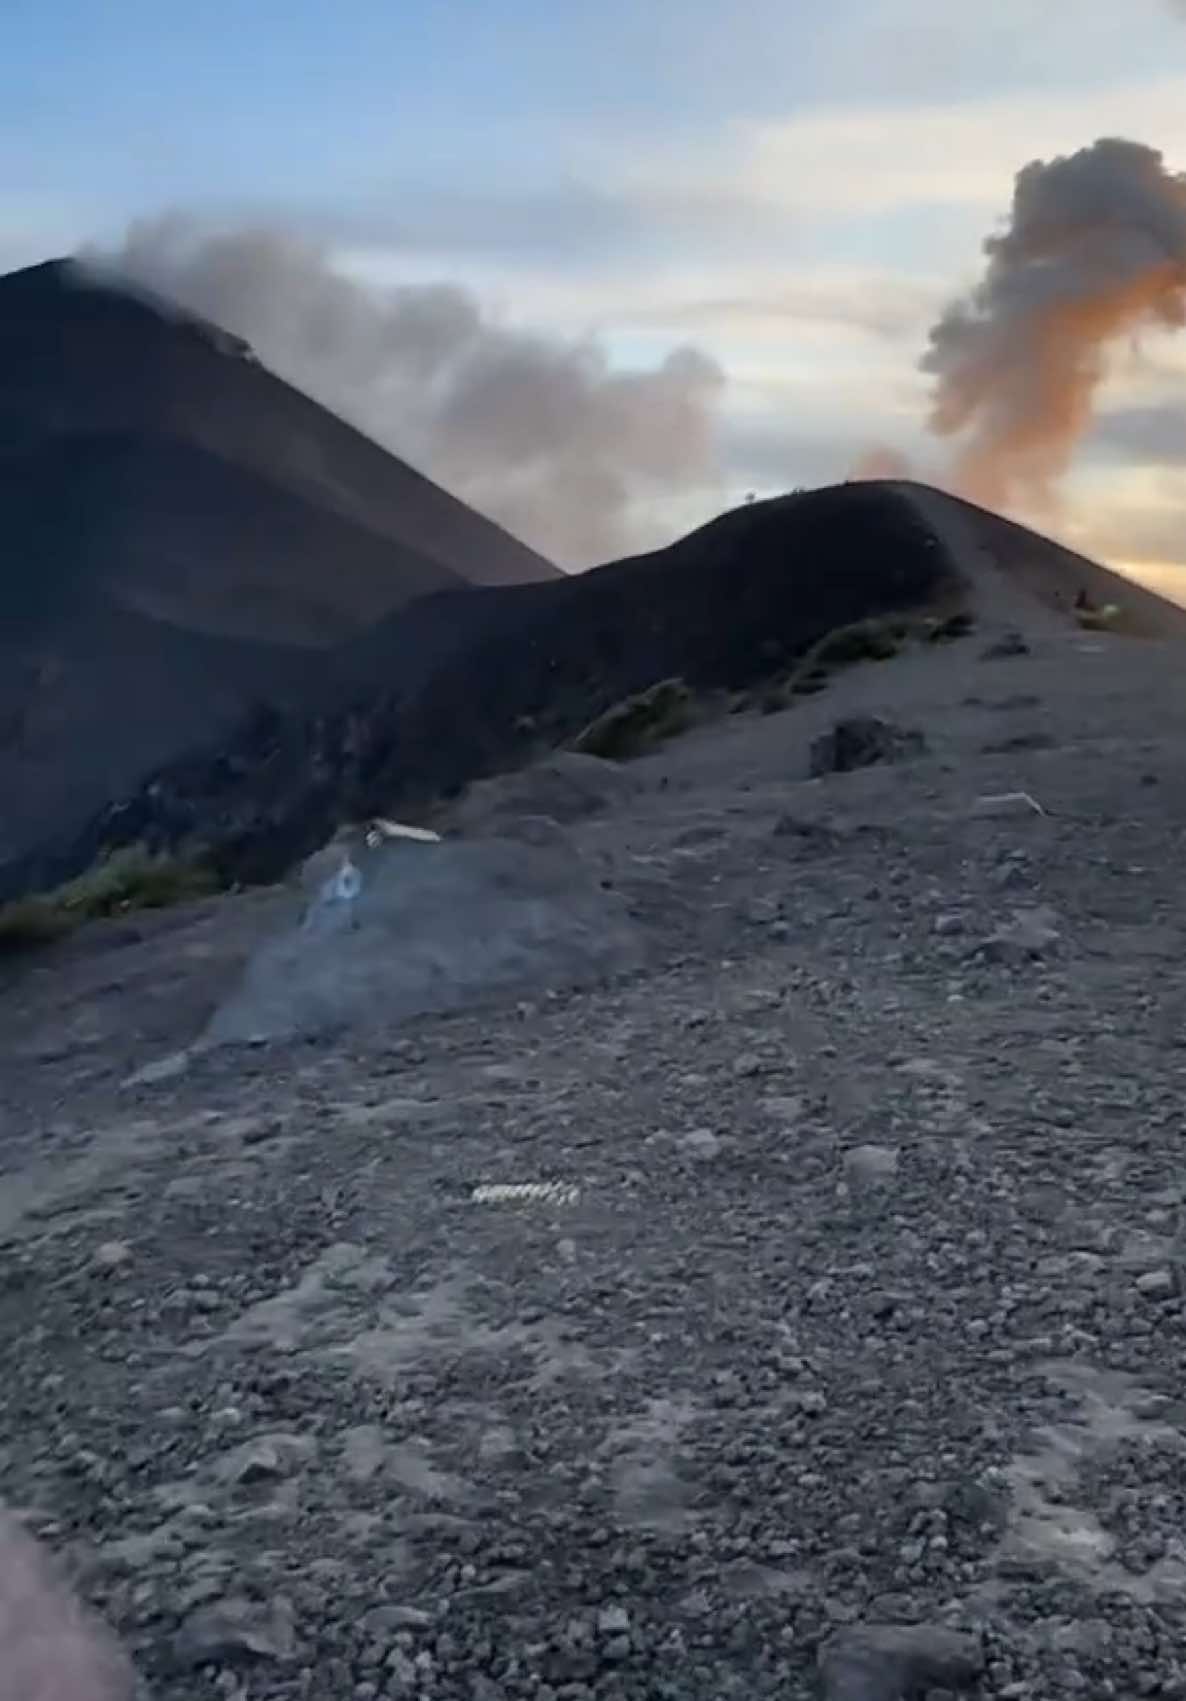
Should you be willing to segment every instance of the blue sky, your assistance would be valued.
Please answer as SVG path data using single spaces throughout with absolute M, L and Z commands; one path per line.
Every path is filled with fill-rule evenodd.
M 0 66 L 0 265 L 16 266 L 83 243 L 117 241 L 129 220 L 177 208 L 218 220 L 272 222 L 325 242 L 336 266 L 373 285 L 446 280 L 463 284 L 511 321 L 561 338 L 597 334 L 619 364 L 647 364 L 687 339 L 720 362 L 729 380 L 720 400 L 723 480 L 659 517 L 667 525 L 743 491 L 839 476 L 870 441 L 925 451 L 925 390 L 916 363 L 937 308 L 975 276 L 979 242 L 1007 209 L 1013 172 L 1029 158 L 1077 148 L 1108 132 L 1149 142 L 1186 170 L 1186 15 L 1170 0 L 999 0 L 978 9 L 934 0 L 754 0 L 729 11 L 715 0 L 606 0 L 585 9 L 544 0 L 222 0 L 185 7 L 162 0 L 6 0 Z M 1091 477 L 1071 481 L 1067 527 L 1117 558 L 1186 562 L 1183 455 L 1158 449 L 1186 431 L 1184 358 L 1169 343 L 1151 359 L 1117 371 L 1108 404 L 1163 420 L 1162 434 L 1102 434 L 1090 457 Z

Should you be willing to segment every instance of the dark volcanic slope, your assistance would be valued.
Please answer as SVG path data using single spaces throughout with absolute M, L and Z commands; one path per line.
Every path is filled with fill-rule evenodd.
M 724 516 L 665 550 L 555 582 L 429 598 L 328 656 L 336 671 L 325 680 L 321 714 L 256 716 L 249 730 L 160 769 L 115 815 L 106 812 L 72 834 L 29 836 L 0 871 L 0 893 L 51 881 L 89 862 L 104 844 L 147 836 L 169 842 L 194 834 L 221 847 L 227 867 L 243 878 L 271 877 L 324 838 L 342 816 L 424 805 L 482 772 L 512 764 L 566 737 L 615 700 L 672 674 L 701 689 L 738 688 L 770 674 L 833 627 L 877 612 L 926 605 L 956 586 L 952 568 L 907 497 L 866 484 L 762 503 Z
M 0 461 L 8 471 L 0 498 L 6 557 L 17 576 L 29 558 L 40 575 L 100 574 L 124 603 L 198 629 L 268 641 L 329 643 L 432 589 L 546 579 L 557 571 L 541 558 L 257 363 L 246 344 L 153 298 L 107 283 L 69 262 L 54 262 L 0 278 Z
M 319 677 L 294 681 L 284 665 L 240 645 L 223 676 L 219 739 L 176 741 L 139 786 L 117 784 L 102 764 L 84 770 L 91 791 L 55 829 L 12 832 L 0 868 L 0 895 L 55 881 L 85 866 L 107 845 L 140 839 L 173 844 L 195 836 L 218 850 L 225 872 L 246 880 L 271 878 L 323 841 L 343 818 L 424 809 L 484 773 L 515 765 L 566 739 L 610 704 L 665 677 L 678 675 L 703 692 L 742 688 L 778 672 L 830 629 L 881 612 L 960 603 L 998 629 L 1026 615 L 1061 621 L 1082 586 L 1098 601 L 1120 600 L 1137 631 L 1186 637 L 1186 613 L 1027 530 L 924 487 L 869 482 L 756 504 L 721 517 L 665 550 L 552 582 L 429 596 L 353 641 L 326 652 Z M 157 664 L 169 694 L 201 658 Z M 262 676 L 270 688 L 250 699 L 256 710 L 233 727 L 233 707 Z M 94 808 L 94 791 L 100 781 L 117 808 Z M 27 770 L 8 795 L 29 795 Z
M 1150 638 L 1186 638 L 1186 609 L 1086 557 L 994 512 L 919 485 L 904 483 L 896 487 L 912 498 L 942 505 L 949 523 L 962 531 L 973 548 L 983 553 L 1011 584 L 1035 602 L 1063 615 L 1072 613 L 1076 594 L 1083 589 L 1096 607 L 1113 601 L 1123 608 L 1125 633 Z
M 82 821 L 190 748 L 216 746 L 262 710 L 297 713 L 333 684 L 344 642 L 426 595 L 559 576 L 539 557 L 258 365 L 244 343 L 61 261 L 0 278 L 0 784 L 0 866 L 39 843 L 73 835 Z
M 375 975 L 371 1019 L 311 1042 L 187 1051 L 262 950 L 292 938 L 293 896 L 261 891 L 95 928 L 0 977 L 4 1053 L 0 1148 L 0 1448 L 5 1496 L 78 1577 L 162 1701 L 902 1701 L 1184 1701 L 1186 1626 L 1182 1037 L 1186 1022 L 1186 773 L 1178 645 L 1096 634 L 1031 603 L 1021 653 L 983 657 L 1004 622 L 984 614 L 972 639 L 852 670 L 791 712 L 703 727 L 604 787 L 606 809 L 565 829 L 573 865 L 611 881 L 648 943 L 643 969 L 585 989 L 538 988 L 400 1026 Z M 809 780 L 814 742 L 840 715 L 879 714 L 928 739 L 912 759 Z M 389 937 L 393 987 L 402 982 L 403 941 L 370 910 L 355 964 Z M 980 799 L 1020 789 L 1047 812 L 985 813 Z M 528 784 L 502 821 L 540 800 Z

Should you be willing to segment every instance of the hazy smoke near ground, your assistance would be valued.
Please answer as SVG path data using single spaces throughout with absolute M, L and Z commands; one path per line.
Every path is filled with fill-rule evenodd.
M 710 485 L 715 479 L 714 406 L 725 379 L 717 364 L 694 348 L 680 348 L 650 371 L 615 370 L 597 341 L 566 342 L 498 324 L 468 290 L 448 284 L 408 285 L 384 291 L 361 286 L 336 269 L 324 248 L 280 232 L 256 227 L 214 232 L 187 218 L 168 216 L 134 224 L 119 251 L 102 257 L 124 274 L 246 338 L 266 365 L 324 403 L 561 565 L 580 568 L 659 540 L 646 532 L 647 504 Z
M 989 262 L 982 280 L 969 297 L 950 306 L 933 329 L 922 368 L 936 379 L 932 430 L 958 440 L 952 480 L 964 494 L 995 507 L 1045 508 L 1092 419 L 1094 401 L 1111 347 L 1145 328 L 1186 324 L 1186 178 L 1167 172 L 1160 151 L 1131 141 L 1103 138 L 1073 155 L 1029 164 L 1018 174 L 1008 228 L 983 244 Z
M 68 1587 L 47 1551 L 29 1537 L 15 1518 L 0 1508 L 0 1701 L 132 1701 L 135 1684 L 130 1664 L 106 1629 L 90 1616 Z

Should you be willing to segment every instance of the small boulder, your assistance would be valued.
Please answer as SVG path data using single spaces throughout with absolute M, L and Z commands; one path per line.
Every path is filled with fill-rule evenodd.
M 214 1466 L 213 1473 L 217 1480 L 227 1484 L 250 1484 L 283 1477 L 311 1462 L 316 1453 L 316 1443 L 309 1438 L 278 1432 L 256 1437 L 235 1447 L 223 1455 Z
M 123 1240 L 108 1240 L 95 1247 L 91 1257 L 92 1267 L 102 1271 L 113 1271 L 124 1267 L 132 1261 L 133 1253 L 130 1244 Z
M 912 1701 L 934 1690 L 962 1690 L 974 1685 L 984 1669 L 983 1647 L 976 1637 L 941 1627 L 926 1625 L 870 1625 L 855 1625 L 838 1632 L 823 1647 L 818 1660 L 826 1701 Z
M 709 1128 L 696 1128 L 680 1137 L 679 1145 L 688 1156 L 696 1160 L 709 1161 L 720 1155 L 722 1148 L 721 1139 Z
M 924 736 L 918 731 L 900 728 L 878 717 L 860 716 L 838 721 L 830 731 L 813 742 L 810 754 L 810 770 L 812 777 L 849 772 L 875 764 L 908 760 L 926 754 L 927 745 Z
M 1005 659 L 1030 654 L 1030 646 L 1018 630 L 1010 630 L 986 646 L 981 653 L 981 659 L 986 660 Z
M 899 1164 L 899 1152 L 897 1148 L 873 1144 L 864 1144 L 851 1149 L 844 1154 L 844 1167 L 847 1180 L 859 1184 L 875 1184 L 889 1181 L 897 1175 Z
M 262 1660 L 285 1662 L 294 1656 L 296 1644 L 291 1605 L 282 1599 L 264 1606 L 233 1596 L 199 1608 L 185 1619 L 173 1639 L 171 1651 L 173 1669 L 178 1672 L 191 1671 L 206 1665 L 251 1663 Z
M 1050 953 L 1061 939 L 1055 912 L 1045 905 L 1032 908 L 1014 910 L 1012 919 L 998 927 L 980 947 L 980 953 L 990 960 L 1008 963 L 1021 963 L 1038 959 Z

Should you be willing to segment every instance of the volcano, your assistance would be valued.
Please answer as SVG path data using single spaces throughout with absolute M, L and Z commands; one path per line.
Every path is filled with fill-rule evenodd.
M 248 346 L 221 329 L 71 261 L 53 261 L 0 278 L 0 760 L 6 783 L 0 853 L 104 802 L 191 743 L 213 741 L 250 711 L 304 703 L 311 685 L 334 671 L 329 653 L 427 595 L 560 577 L 550 563 L 258 364 Z
M 923 487 L 895 481 L 856 483 L 749 505 L 656 552 L 568 577 L 260 366 L 242 339 L 71 264 L 55 263 L 0 279 L 0 517 L 6 541 L 0 609 L 0 899 L 68 877 L 114 844 L 203 842 L 235 881 L 270 880 L 323 841 L 339 820 L 431 806 L 472 781 L 563 744 L 615 702 L 675 676 L 703 699 L 744 692 L 779 674 L 835 628 L 889 614 L 965 605 L 980 618 L 1007 624 L 1036 608 L 1073 627 L 1080 602 L 1123 603 L 1128 631 L 1154 639 L 1186 633 L 1186 613 L 1027 530 Z

